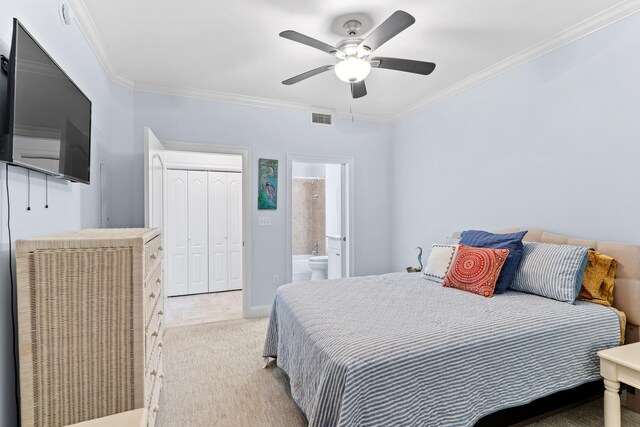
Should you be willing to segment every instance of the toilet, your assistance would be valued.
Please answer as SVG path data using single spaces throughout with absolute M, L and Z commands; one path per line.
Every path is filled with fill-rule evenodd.
M 322 280 L 327 279 L 328 261 L 328 256 L 310 256 L 309 259 L 309 267 L 312 272 L 311 276 L 311 280 Z

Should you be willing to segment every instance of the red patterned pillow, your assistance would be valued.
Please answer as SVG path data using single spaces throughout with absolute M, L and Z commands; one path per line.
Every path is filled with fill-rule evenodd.
M 456 257 L 451 267 L 448 272 L 443 285 L 447 287 L 455 288 L 478 294 L 489 298 L 493 295 L 496 283 L 503 265 L 509 253 L 509 249 L 498 249 L 480 248 L 472 247 L 460 244 Z

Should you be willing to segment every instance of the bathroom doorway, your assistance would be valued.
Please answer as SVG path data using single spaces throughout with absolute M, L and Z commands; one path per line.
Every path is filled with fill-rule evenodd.
M 352 276 L 352 248 L 350 232 L 350 203 L 349 180 L 352 169 L 352 159 L 302 155 L 290 155 L 288 166 L 288 228 L 289 282 L 333 279 Z

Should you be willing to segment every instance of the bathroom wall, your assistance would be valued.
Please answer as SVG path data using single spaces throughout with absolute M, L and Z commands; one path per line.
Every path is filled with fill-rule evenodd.
M 322 163 L 314 163 L 292 162 L 292 176 L 300 178 L 318 178 L 325 177 L 326 173 L 326 165 Z
M 326 167 L 325 181 L 326 185 L 326 230 L 327 236 L 342 236 L 342 190 L 341 186 L 342 182 L 342 165 L 338 164 L 327 164 Z
M 315 241 L 319 241 L 319 246 L 318 255 L 326 255 L 326 225 L 325 221 L 326 213 L 325 180 L 323 177 L 317 178 L 298 178 L 294 177 L 292 184 L 292 255 L 310 254 L 313 250 Z

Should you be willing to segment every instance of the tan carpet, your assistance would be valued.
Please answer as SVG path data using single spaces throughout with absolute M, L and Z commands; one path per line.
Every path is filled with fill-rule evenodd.
M 307 425 L 304 416 L 290 398 L 287 377 L 277 368 L 262 369 L 261 352 L 267 324 L 267 319 L 252 320 L 236 320 L 172 328 L 166 330 L 163 362 L 165 375 L 157 427 L 254 426 L 281 426 L 294 427 Z M 533 425 L 548 427 L 587 427 L 604 425 L 601 399 L 538 422 Z M 640 415 L 623 408 L 623 426 L 640 426 Z

